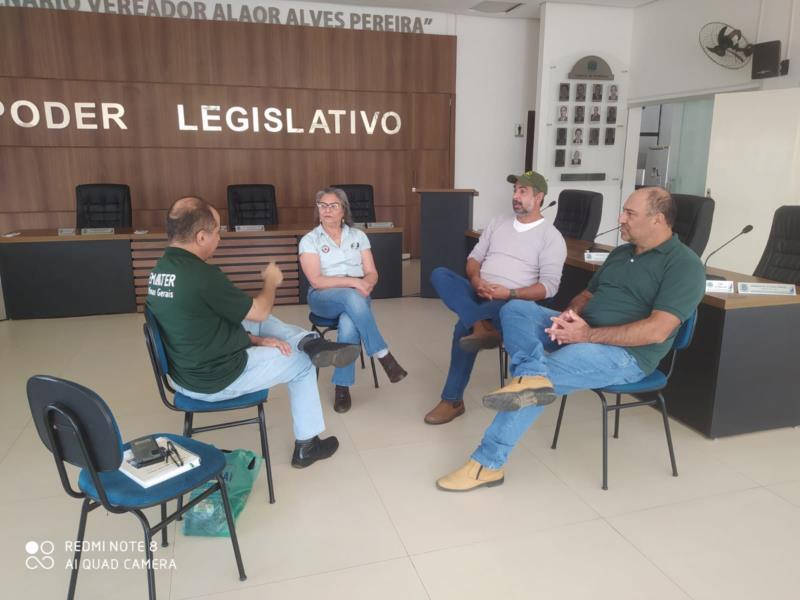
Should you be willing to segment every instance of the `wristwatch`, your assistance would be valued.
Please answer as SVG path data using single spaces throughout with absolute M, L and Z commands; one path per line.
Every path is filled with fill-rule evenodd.
M 509 300 L 518 298 L 517 290 L 515 289 L 510 289 L 509 292 Z

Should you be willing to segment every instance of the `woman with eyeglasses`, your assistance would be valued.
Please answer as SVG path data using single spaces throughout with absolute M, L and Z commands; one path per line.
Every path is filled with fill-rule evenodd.
M 310 310 L 319 316 L 338 320 L 337 342 L 353 344 L 363 343 L 368 355 L 378 358 L 390 381 L 396 383 L 403 379 L 407 374 L 390 352 L 379 330 L 372 312 L 370 294 L 379 279 L 369 240 L 364 232 L 354 227 L 349 202 L 344 191 L 337 188 L 326 188 L 316 193 L 315 228 L 301 239 L 299 246 L 300 264 L 311 287 L 307 298 Z M 334 369 L 333 380 L 335 387 L 334 410 L 341 413 L 349 411 L 351 404 L 349 388 L 355 381 L 355 363 Z

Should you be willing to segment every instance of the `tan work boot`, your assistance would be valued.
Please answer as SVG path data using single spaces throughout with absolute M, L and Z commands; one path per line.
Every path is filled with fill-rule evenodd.
M 483 405 L 488 408 L 503 412 L 515 411 L 528 406 L 542 406 L 552 403 L 556 398 L 552 382 L 544 376 L 521 376 L 513 378 L 509 384 L 483 397 Z
M 433 425 L 438 425 L 447 423 L 459 416 L 464 414 L 465 410 L 463 401 L 451 402 L 442 400 L 429 412 L 425 415 L 424 419 L 425 423 Z
M 468 491 L 482 486 L 491 487 L 501 485 L 504 480 L 504 471 L 501 469 L 495 470 L 484 467 L 475 460 L 470 459 L 465 465 L 453 472 L 437 480 L 436 485 L 438 489 L 445 491 L 461 492 Z
M 473 332 L 466 336 L 460 338 L 459 343 L 459 347 L 466 352 L 477 352 L 482 349 L 489 349 L 498 347 L 503 339 L 498 331 L 487 319 L 481 321 L 476 321 L 473 325 Z

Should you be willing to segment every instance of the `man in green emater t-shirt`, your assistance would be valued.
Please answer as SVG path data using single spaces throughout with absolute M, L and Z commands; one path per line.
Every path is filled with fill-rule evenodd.
M 359 346 L 329 342 L 299 327 L 284 323 L 272 315 L 276 289 L 284 277 L 276 263 L 270 263 L 262 272 L 263 288 L 253 299 L 236 287 L 218 267 L 208 263 L 220 241 L 220 217 L 214 207 L 198 197 L 186 197 L 176 201 L 169 210 L 166 227 L 169 245 L 149 276 L 146 306 L 157 322 L 161 332 L 167 357 L 169 377 L 175 390 L 193 398 L 209 402 L 225 400 L 266 389 L 281 383 L 287 384 L 296 439 L 292 465 L 301 468 L 332 455 L 338 449 L 338 440 L 333 436 L 323 439 L 318 436 L 325 430 L 314 366 L 343 366 L 354 361 L 359 354 Z
M 626 201 L 619 219 L 622 239 L 628 243 L 615 248 L 589 282 L 587 289 L 576 296 L 565 311 L 559 313 L 530 302 L 509 301 L 500 311 L 504 345 L 511 360 L 512 380 L 508 385 L 484 397 L 483 404 L 499 412 L 485 432 L 482 442 L 465 465 L 437 481 L 437 487 L 447 491 L 466 491 L 483 486 L 500 485 L 504 478 L 503 468 L 512 449 L 547 405 L 560 395 L 581 389 L 590 389 L 635 382 L 654 371 L 671 347 L 680 325 L 691 316 L 704 295 L 705 273 L 700 258 L 671 232 L 677 211 L 674 200 L 664 188 L 650 187 L 635 191 Z

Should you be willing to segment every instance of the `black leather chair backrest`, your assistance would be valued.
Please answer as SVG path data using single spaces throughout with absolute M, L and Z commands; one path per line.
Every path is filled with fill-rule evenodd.
M 368 222 L 376 222 L 375 214 L 373 186 L 368 184 L 335 184 L 330 187 L 342 189 L 345 193 L 350 204 L 353 221 L 357 223 Z
M 597 234 L 602 214 L 603 195 L 599 193 L 585 190 L 565 189 L 560 192 L 557 207 L 557 213 L 553 224 L 562 234 L 566 238 L 593 241 Z
M 85 184 L 76 186 L 76 228 L 95 228 L 102 227 L 127 228 L 132 227 L 131 199 L 129 186 L 122 184 Z
M 678 234 L 681 241 L 701 256 L 705 249 L 710 235 L 715 205 L 714 200 L 709 197 L 680 194 L 672 194 L 677 210 L 676 220 L 673 226 L 673 232 Z
M 763 254 L 754 272 L 755 276 L 762 277 L 786 283 L 800 285 L 800 206 L 782 206 L 776 210 L 768 240 Z
M 81 468 L 88 468 L 81 445 L 86 443 L 88 454 L 94 462 L 94 466 L 99 472 L 117 470 L 122 462 L 122 439 L 116 422 L 107 404 L 94 392 L 76 383 L 53 377 L 38 375 L 28 379 L 27 392 L 31 413 L 40 439 L 51 452 L 57 452 L 62 460 Z
M 230 185 L 227 189 L 227 199 L 229 215 L 229 227 L 233 228 L 238 225 L 278 225 L 278 217 L 275 187 L 270 184 L 244 184 L 240 185 Z

